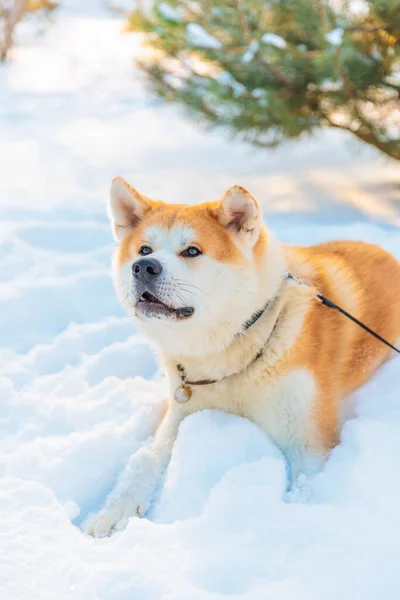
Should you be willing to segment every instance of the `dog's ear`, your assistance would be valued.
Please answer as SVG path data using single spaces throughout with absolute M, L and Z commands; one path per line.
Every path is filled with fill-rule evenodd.
M 110 191 L 109 212 L 114 231 L 115 236 L 118 241 L 122 241 L 138 224 L 143 217 L 151 208 L 152 201 L 141 195 L 137 190 L 121 177 L 115 177 L 112 182 Z
M 256 199 L 244 188 L 238 185 L 234 185 L 227 190 L 221 200 L 218 215 L 221 225 L 231 230 L 234 234 L 238 236 L 243 243 L 250 246 L 254 245 L 259 236 L 261 220 L 261 213 L 259 205 Z

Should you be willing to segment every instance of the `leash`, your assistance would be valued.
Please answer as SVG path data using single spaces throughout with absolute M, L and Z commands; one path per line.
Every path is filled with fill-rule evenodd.
M 315 292 L 314 297 L 321 303 L 329 308 L 333 309 L 339 312 L 380 341 L 395 351 L 400 354 L 400 350 L 393 345 L 385 339 L 379 334 L 363 323 L 355 317 L 326 297 L 319 292 Z M 311 288 L 311 285 L 297 277 L 289 273 L 286 273 L 285 278 L 287 280 L 291 280 L 301 285 L 305 285 Z
M 225 380 L 233 375 L 228 375 L 218 380 L 212 379 L 207 379 L 195 381 L 188 381 L 185 367 L 181 364 L 176 364 L 181 382 L 174 395 L 175 400 L 179 403 L 186 403 L 192 395 L 192 391 L 190 386 L 200 386 L 213 384 Z M 396 352 L 400 354 L 400 350 L 393 345 L 380 335 L 362 322 L 319 292 L 315 291 L 312 296 L 322 304 L 340 313 Z M 268 307 L 269 301 L 264 306 L 264 307 L 255 313 L 243 326 L 242 331 L 249 329 L 262 315 Z M 283 280 L 292 281 L 300 285 L 304 285 L 312 289 L 311 285 L 298 277 L 286 272 Z M 273 330 L 265 344 L 249 364 L 242 370 L 245 370 L 262 356 L 265 348 L 276 327 L 279 317 Z

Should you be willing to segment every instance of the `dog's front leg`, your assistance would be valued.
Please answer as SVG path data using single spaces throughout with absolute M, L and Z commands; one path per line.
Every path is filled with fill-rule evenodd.
M 153 444 L 143 448 L 131 456 L 127 465 L 120 477 L 114 489 L 107 498 L 104 508 L 98 514 L 90 515 L 82 527 L 84 532 L 95 537 L 104 537 L 115 531 L 124 529 L 130 517 L 135 516 L 143 516 L 148 508 L 155 490 L 163 471 L 169 462 L 174 442 L 178 432 L 179 425 L 184 416 L 176 406 L 170 406 L 156 433 Z

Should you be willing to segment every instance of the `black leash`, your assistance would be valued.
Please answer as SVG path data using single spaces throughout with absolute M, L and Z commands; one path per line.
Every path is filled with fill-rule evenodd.
M 400 350 L 355 317 L 320 293 L 316 292 L 313 296 L 324 305 L 337 311 L 352 321 L 380 341 L 395 351 L 400 354 Z M 285 276 L 286 279 L 295 281 L 297 283 L 311 287 L 308 283 L 289 273 L 288 272 Z
M 322 304 L 339 312 L 348 318 L 366 331 L 379 340 L 395 351 L 400 354 L 400 350 L 386 340 L 381 336 L 366 325 L 353 316 L 320 293 L 316 293 L 315 296 Z
M 178 364 L 177 368 L 181 382 L 181 386 L 175 391 L 175 400 L 180 403 L 188 402 L 192 394 L 191 385 L 200 386 L 213 384 L 225 380 L 233 375 L 227 375 L 219 380 L 211 379 L 207 379 L 195 381 L 188 381 L 186 371 L 182 364 Z M 319 292 L 315 292 L 314 297 L 325 306 L 339 312 L 370 334 L 393 350 L 400 354 L 400 350 L 355 317 L 326 297 Z M 246 331 L 260 318 L 269 305 L 269 301 L 264 307 L 255 313 L 244 325 L 242 331 Z M 298 277 L 286 272 L 284 279 L 288 281 L 291 280 L 301 285 L 305 285 L 311 289 L 312 286 Z M 253 359 L 246 367 L 247 368 L 259 359 L 263 354 L 264 349 L 268 341 L 265 344 Z

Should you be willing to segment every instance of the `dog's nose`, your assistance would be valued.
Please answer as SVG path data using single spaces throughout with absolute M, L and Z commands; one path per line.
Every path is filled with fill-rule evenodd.
M 142 277 L 144 276 L 155 277 L 159 276 L 162 272 L 162 267 L 161 263 L 157 260 L 152 258 L 143 258 L 136 261 L 132 266 L 132 270 L 134 277 Z

